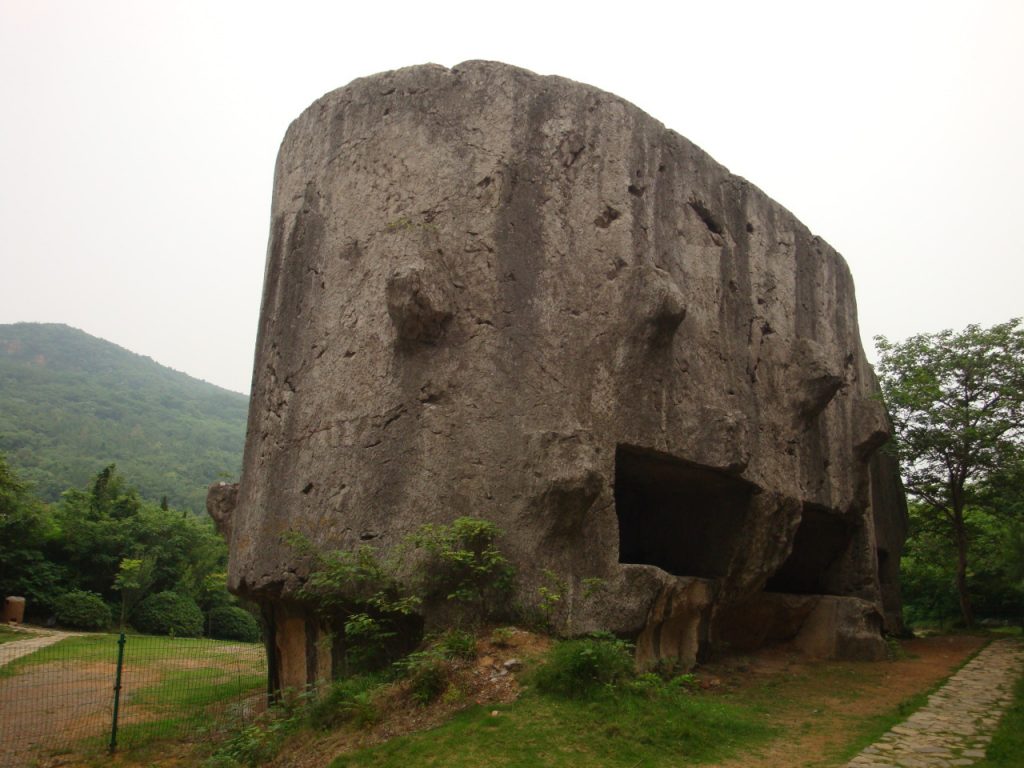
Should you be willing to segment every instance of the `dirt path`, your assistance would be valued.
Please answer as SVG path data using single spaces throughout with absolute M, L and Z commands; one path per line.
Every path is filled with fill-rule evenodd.
M 26 766 L 40 748 L 55 749 L 79 739 L 103 734 L 105 726 L 110 721 L 112 664 L 81 663 L 68 660 L 56 660 L 22 670 L 10 677 L 0 678 L 0 766 Z M 0 668 L 16 659 L 81 633 L 33 630 L 27 639 L 3 644 L 0 648 Z
M 844 764 L 839 755 L 850 743 L 877 731 L 881 717 L 895 715 L 900 705 L 915 695 L 928 692 L 988 641 L 983 638 L 963 636 L 916 639 L 903 643 L 904 658 L 888 662 L 869 663 L 847 662 L 812 662 L 782 651 L 763 654 L 741 663 L 731 662 L 721 667 L 707 669 L 706 674 L 718 678 L 722 688 L 730 688 L 748 700 L 760 703 L 770 712 L 770 720 L 783 729 L 783 736 L 760 748 L 721 764 L 716 768 L 820 768 Z
M 911 768 L 967 766 L 983 758 L 988 744 L 1001 716 L 1013 698 L 1013 685 L 1024 667 L 1024 645 L 1014 640 L 1000 640 L 991 644 L 929 698 L 929 703 L 903 723 L 894 727 L 876 743 L 866 748 L 847 765 L 851 768 L 892 768 L 896 766 Z
M 55 630 L 41 630 L 22 628 L 18 630 L 26 634 L 26 639 L 0 644 L 0 668 L 14 660 L 60 641 L 68 637 L 77 636 L 81 633 L 74 633 Z

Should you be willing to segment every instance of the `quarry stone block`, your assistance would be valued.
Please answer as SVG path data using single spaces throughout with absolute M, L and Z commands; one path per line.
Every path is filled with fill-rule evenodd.
M 592 87 L 492 62 L 471 61 L 454 67 L 418 66 L 362 78 L 317 100 L 289 127 L 278 156 L 245 457 L 239 485 L 211 490 L 211 513 L 230 539 L 230 588 L 265 605 L 279 684 L 296 688 L 330 674 L 332 630 L 295 596 L 309 571 L 288 540 L 297 533 L 321 549 L 395 548 L 419 526 L 471 515 L 493 521 L 504 531 L 500 546 L 517 568 L 515 603 L 528 610 L 552 572 L 565 585 L 555 621 L 565 633 L 605 630 L 636 639 L 642 660 L 671 656 L 688 665 L 739 644 L 792 641 L 817 654 L 875 658 L 883 647 L 880 625 L 900 622 L 895 572 L 906 524 L 898 473 L 878 451 L 890 428 L 859 339 L 853 281 L 843 258 L 761 190 L 730 172 L 693 144 L 621 98 Z

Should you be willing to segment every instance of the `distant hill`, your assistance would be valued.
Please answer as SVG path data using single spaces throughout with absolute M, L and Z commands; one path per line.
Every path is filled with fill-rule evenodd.
M 54 501 L 67 487 L 81 487 L 111 462 L 145 498 L 157 501 L 166 495 L 172 507 L 204 510 L 206 487 L 214 481 L 239 475 L 246 425 L 248 398 L 162 366 L 151 359 L 65 325 L 22 323 L 0 326 L 0 451 L 23 478 L 32 482 L 39 496 Z

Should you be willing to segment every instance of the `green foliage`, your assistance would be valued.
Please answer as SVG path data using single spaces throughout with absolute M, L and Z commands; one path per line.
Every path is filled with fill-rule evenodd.
M 958 334 L 948 330 L 933 334 L 920 334 L 900 343 L 891 343 L 883 337 L 875 337 L 881 360 L 878 365 L 881 387 L 895 424 L 895 446 L 908 492 L 922 502 L 920 517 L 932 517 L 952 545 L 955 556 L 955 581 L 960 611 L 967 626 L 973 624 L 970 578 L 970 534 L 966 519 L 968 507 L 979 498 L 978 489 L 993 477 L 1024 460 L 1024 334 L 1019 318 L 985 329 L 973 324 Z
M 543 630 L 550 632 L 555 630 L 555 614 L 563 603 L 568 590 L 568 583 L 550 568 L 542 571 L 543 582 L 538 588 L 538 598 L 537 609 L 540 615 L 540 625 Z
M 390 569 L 382 563 L 373 547 L 364 545 L 353 551 L 338 550 L 319 552 L 306 540 L 299 536 L 293 536 L 289 542 L 299 555 L 307 557 L 310 562 L 310 575 L 298 593 L 299 597 L 317 605 L 326 613 L 349 615 L 361 612 L 368 608 L 382 612 L 409 613 L 418 605 L 416 600 L 403 595 L 401 585 Z
M 901 586 L 905 619 L 909 625 L 927 625 L 950 626 L 962 620 L 956 584 L 957 551 L 948 534 L 946 522 L 929 513 L 921 504 L 910 504 L 909 509 L 909 533 L 901 563 Z M 1024 617 L 1024 586 L 1018 574 L 1020 555 L 1018 551 L 1020 523 L 1001 514 L 993 514 L 985 508 L 972 506 L 964 509 L 964 524 L 970 546 L 971 560 L 967 573 L 972 606 L 978 616 L 1020 621 Z
M 113 589 L 121 593 L 120 618 L 119 625 L 123 630 L 128 613 L 148 591 L 154 582 L 156 561 L 151 558 L 123 558 L 121 562 L 113 583 Z
M 190 582 L 195 584 L 194 590 L 187 590 L 193 597 L 204 613 L 208 614 L 218 607 L 236 605 L 236 598 L 229 593 L 226 588 L 227 576 L 226 571 L 217 570 L 206 573 L 201 579 L 191 579 Z
M 514 627 L 497 627 L 492 631 L 490 640 L 493 645 L 500 648 L 506 648 L 511 646 L 515 631 Z
M 0 644 L 22 640 L 26 639 L 24 633 L 8 628 L 6 625 L 0 624 Z
M 4 456 L 0 453 L 0 596 L 12 595 L 25 596 L 29 614 L 52 610 L 60 594 L 67 589 L 68 576 L 58 564 L 48 561 L 45 552 L 49 543 L 58 536 L 58 529 L 50 509 L 34 498 L 29 492 L 27 485 L 7 464 Z
M 212 609 L 207 616 L 208 636 L 219 639 L 247 642 L 258 642 L 261 637 L 259 625 L 251 613 L 240 607 L 229 605 L 222 605 Z
M 636 675 L 631 645 L 610 635 L 598 634 L 583 638 L 562 641 L 554 646 L 547 661 L 535 674 L 535 682 L 538 689 L 543 692 L 569 698 L 590 698 L 600 693 L 612 690 L 617 686 L 630 680 Z
M 167 591 L 154 594 L 143 600 L 131 615 L 132 625 L 141 632 L 156 635 L 171 635 L 181 637 L 198 637 L 202 635 L 204 622 L 202 613 L 193 599 L 179 593 Z
M 700 764 L 720 764 L 778 733 L 779 729 L 752 706 L 723 697 L 694 695 L 674 686 L 664 684 L 649 691 L 639 691 L 626 684 L 616 691 L 616 695 L 591 699 L 570 699 L 527 692 L 513 704 L 468 708 L 437 728 L 392 739 L 383 744 L 341 755 L 331 763 L 331 768 L 405 768 L 409 766 L 443 766 L 447 768 L 470 768 L 480 766 L 587 768 L 673 767 Z
M 471 660 L 477 657 L 476 637 L 472 633 L 453 628 L 446 631 L 437 641 L 436 647 L 445 658 Z
M 107 629 L 112 621 L 110 608 L 103 600 L 101 596 L 94 593 L 76 590 L 64 594 L 57 598 L 54 605 L 55 616 L 60 625 L 74 629 L 99 630 Z
M 142 498 L 158 503 L 166 495 L 170 506 L 203 513 L 207 486 L 225 476 L 237 476 L 240 470 L 249 398 L 194 379 L 83 332 L 61 325 L 21 323 L 0 326 L 0 450 L 46 501 L 55 502 L 68 486 L 84 486 L 99 468 L 116 462 L 139 489 Z
M 241 727 L 221 744 L 212 756 L 203 764 L 205 768 L 234 768 L 240 765 L 255 768 L 266 765 L 275 757 L 286 739 L 302 727 L 303 722 L 302 711 L 300 707 L 283 704 L 274 707 L 264 714 L 255 722 Z
M 30 600 L 28 613 L 44 617 L 59 592 L 77 589 L 95 592 L 109 602 L 120 602 L 127 609 L 148 591 L 180 591 L 191 595 L 199 592 L 209 574 L 222 572 L 226 562 L 226 545 L 213 529 L 212 522 L 180 511 L 164 510 L 139 498 L 112 465 L 99 473 L 87 490 L 68 490 L 59 505 L 47 507 L 34 502 L 39 511 L 32 511 L 39 535 L 25 537 L 20 557 L 8 557 L 9 546 L 0 540 L 0 558 L 12 563 L 0 576 L 11 594 L 25 594 Z M 35 584 L 51 592 L 41 595 Z M 221 581 L 220 590 L 226 595 Z
M 650 671 L 664 681 L 670 681 L 682 677 L 685 669 L 680 659 L 676 658 L 663 657 L 657 659 Z
M 364 545 L 352 551 L 321 552 L 302 536 L 292 535 L 288 543 L 309 562 L 310 574 L 296 596 L 317 608 L 325 618 L 340 627 L 344 652 L 343 674 L 379 669 L 416 641 L 410 637 L 410 618 L 424 600 L 452 601 L 481 617 L 505 608 L 512 584 L 512 568 L 494 544 L 500 532 L 492 523 L 474 518 L 458 518 L 450 526 L 425 525 L 407 540 L 407 544 L 420 550 L 424 556 L 416 560 L 410 587 L 399 578 L 397 565 L 383 562 L 374 548 Z M 475 654 L 475 640 L 469 635 L 450 634 L 445 638 L 454 654 Z
M 394 668 L 409 681 L 409 693 L 414 702 L 424 706 L 438 699 L 448 686 L 449 668 L 441 654 L 436 648 L 412 653 L 395 663 Z
M 392 656 L 388 642 L 397 635 L 403 619 L 413 613 L 420 603 L 418 598 L 405 592 L 390 568 L 383 564 L 372 547 L 363 546 L 353 551 L 318 552 L 308 541 L 298 536 L 293 536 L 290 542 L 297 553 L 309 558 L 310 574 L 305 583 L 297 592 L 297 596 L 313 605 L 329 620 L 340 620 L 345 650 L 345 674 L 376 669 L 387 663 Z
M 351 723 L 359 727 L 365 727 L 377 723 L 380 718 L 380 712 L 374 703 L 374 697 L 383 683 L 379 677 L 370 675 L 359 675 L 338 680 L 316 696 L 310 705 L 307 712 L 308 721 L 313 728 L 323 730 L 335 728 L 344 723 Z
M 902 461 L 908 491 L 938 509 L 952 509 L 956 502 L 955 494 L 971 481 L 979 480 L 1020 457 L 1024 425 L 1024 332 L 1018 319 L 986 329 L 973 325 L 958 333 L 948 330 L 933 334 L 920 334 L 897 344 L 876 336 L 880 359 L 878 367 L 882 389 L 896 428 L 895 446 Z
M 1014 687 L 1014 698 L 1001 720 L 986 751 L 986 757 L 976 764 L 977 768 L 1009 768 L 1020 767 L 1021 757 L 1024 753 L 1024 676 L 1020 676 Z
M 411 539 L 411 543 L 425 553 L 425 561 L 418 567 L 424 599 L 454 601 L 470 608 L 480 619 L 505 612 L 513 584 L 514 570 L 495 545 L 501 531 L 492 523 L 478 518 L 462 517 L 455 520 L 449 525 L 423 525 Z

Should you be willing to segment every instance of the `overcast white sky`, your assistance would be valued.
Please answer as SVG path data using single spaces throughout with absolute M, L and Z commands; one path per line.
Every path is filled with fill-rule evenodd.
M 900 339 L 917 332 L 1000 322 L 1024 312 L 1024 2 L 764 2 L 580 3 L 538 2 L 301 2 L 0 0 L 0 322 L 64 322 L 237 392 L 249 389 L 267 237 L 274 159 L 287 125 L 313 100 L 361 75 L 429 61 L 451 66 L 468 59 L 493 59 L 589 83 L 627 98 L 766 191 L 845 255 L 856 280 L 862 335 L 870 355 L 874 333 Z

